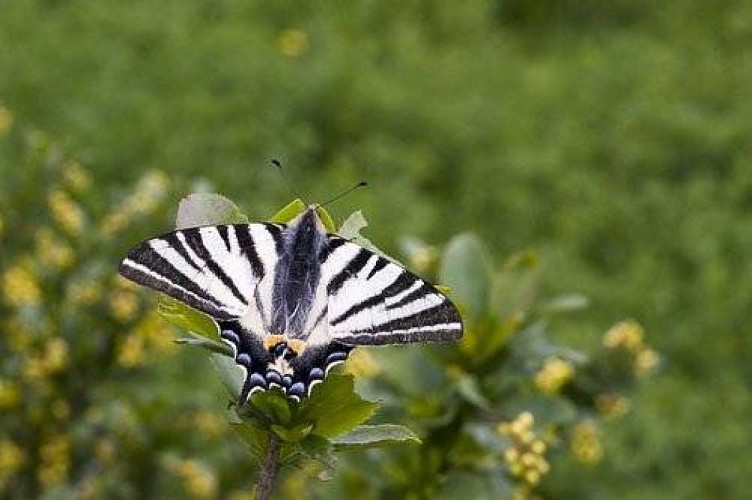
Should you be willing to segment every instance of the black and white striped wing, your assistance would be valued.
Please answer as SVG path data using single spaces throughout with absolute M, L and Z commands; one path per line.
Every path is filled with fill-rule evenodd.
M 273 272 L 277 261 L 282 238 L 283 226 L 274 224 L 236 224 L 199 227 L 179 230 L 143 242 L 132 249 L 120 263 L 120 272 L 123 276 L 136 282 L 162 292 L 218 320 L 228 320 L 243 317 L 254 307 L 271 312 L 271 280 L 263 280 L 269 287 L 269 291 L 259 290 L 264 274 Z
M 346 345 L 379 345 L 418 342 L 441 342 L 458 340 L 462 335 L 463 328 L 460 316 L 455 306 L 432 285 L 398 265 L 371 251 L 334 235 L 329 241 L 329 251 L 322 265 L 322 275 L 327 281 L 327 316 L 330 337 Z

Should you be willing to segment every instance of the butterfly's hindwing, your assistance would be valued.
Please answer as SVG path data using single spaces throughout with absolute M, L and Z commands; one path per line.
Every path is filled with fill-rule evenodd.
M 352 347 L 335 341 L 319 346 L 313 346 L 304 350 L 299 356 L 292 356 L 286 344 L 282 342 L 268 349 L 264 345 L 260 335 L 248 331 L 237 321 L 218 322 L 221 330 L 221 339 L 232 347 L 234 359 L 244 372 L 244 382 L 240 395 L 240 401 L 245 402 L 250 395 L 259 390 L 266 390 L 277 387 L 294 400 L 309 396 L 312 389 L 325 378 L 329 371 L 346 360 Z
M 322 275 L 327 278 L 328 318 L 331 338 L 349 345 L 379 345 L 425 341 L 436 342 L 457 340 L 462 335 L 462 323 L 458 312 L 453 304 L 433 286 L 400 266 L 373 252 L 336 236 L 331 236 L 329 248 L 322 263 Z

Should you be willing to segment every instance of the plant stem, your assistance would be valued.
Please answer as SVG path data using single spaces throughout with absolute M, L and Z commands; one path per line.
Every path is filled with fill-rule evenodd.
M 258 474 L 256 490 L 256 500 L 267 500 L 270 498 L 274 484 L 274 482 L 279 466 L 279 459 L 281 443 L 279 438 L 273 431 L 269 430 L 269 436 L 267 444 L 266 454 Z

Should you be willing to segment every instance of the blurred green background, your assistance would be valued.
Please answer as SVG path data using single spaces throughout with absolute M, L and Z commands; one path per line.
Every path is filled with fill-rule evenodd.
M 752 3 L 744 1 L 619 1 L 523 0 L 313 2 L 149 1 L 0 1 L 0 101 L 4 107 L 3 122 L 17 134 L 40 129 L 90 170 L 97 188 L 93 206 L 110 204 L 153 168 L 166 173 L 175 188 L 155 217 L 144 217 L 113 252 L 170 227 L 167 216 L 183 193 L 208 186 L 241 204 L 252 218 L 266 217 L 291 197 L 268 158 L 282 159 L 296 189 L 310 200 L 321 200 L 353 182 L 366 179 L 371 187 L 331 207 L 340 219 L 358 207 L 369 216 L 368 238 L 392 252 L 400 235 L 413 234 L 438 245 L 459 231 L 473 230 L 487 242 L 498 261 L 518 249 L 535 247 L 546 270 L 546 292 L 580 292 L 591 298 L 591 308 L 557 324 L 557 339 L 582 348 L 596 344 L 615 318 L 635 317 L 663 358 L 663 372 L 649 381 L 631 404 L 635 411 L 604 434 L 606 457 L 596 468 L 574 469 L 559 477 L 553 496 L 572 494 L 594 498 L 745 498 L 752 469 L 752 363 L 752 270 L 748 256 L 752 241 Z M 23 176 L 24 164 L 11 147 L 4 147 L 0 181 L 11 187 Z M 188 353 L 172 363 L 190 363 Z M 221 397 L 203 396 L 212 404 Z

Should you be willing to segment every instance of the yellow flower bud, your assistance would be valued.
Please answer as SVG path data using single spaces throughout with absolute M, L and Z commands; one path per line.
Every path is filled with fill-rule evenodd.
M 293 58 L 298 57 L 304 53 L 308 48 L 309 42 L 307 33 L 297 29 L 290 29 L 282 32 L 278 39 L 278 45 L 281 52 L 287 57 Z
M 18 266 L 14 266 L 5 271 L 2 277 L 2 291 L 6 302 L 12 305 L 17 306 L 34 305 L 40 302 L 42 293 L 39 283 L 35 275 L 24 267 Z
M 554 357 L 546 360 L 542 368 L 534 375 L 533 382 L 537 389 L 546 394 L 554 394 L 558 392 L 562 386 L 572 379 L 574 372 L 574 367 L 570 362 Z
M 20 400 L 20 392 L 18 387 L 14 382 L 0 379 L 0 409 L 4 409 L 6 410 L 14 408 Z
M 69 233 L 73 235 L 78 235 L 83 228 L 84 220 L 84 214 L 80 207 L 68 194 L 61 190 L 57 190 L 49 194 L 48 199 L 48 203 L 51 214 L 54 220 L 64 229 Z
M 624 349 L 635 352 L 642 346 L 644 334 L 642 327 L 635 321 L 630 320 L 621 322 L 617 324 L 607 331 L 603 338 L 603 342 L 606 347 L 610 349 Z
M 12 125 L 13 121 L 13 116 L 11 112 L 4 106 L 0 103 L 0 136 L 5 135 L 10 129 Z
M 634 370 L 637 375 L 645 375 L 650 373 L 655 369 L 659 362 L 660 358 L 657 352 L 648 348 L 646 348 L 639 351 L 635 359 L 634 366 Z
M 118 291 L 111 296 L 109 303 L 109 309 L 113 316 L 118 320 L 124 322 L 133 318 L 138 311 L 139 303 L 138 298 L 134 292 Z
M 508 464 L 512 464 L 518 461 L 520 457 L 519 451 L 514 447 L 509 447 L 504 450 L 504 459 Z
M 537 485 L 540 481 L 541 475 L 538 471 L 534 470 L 526 470 L 524 477 L 525 482 L 533 486 Z

